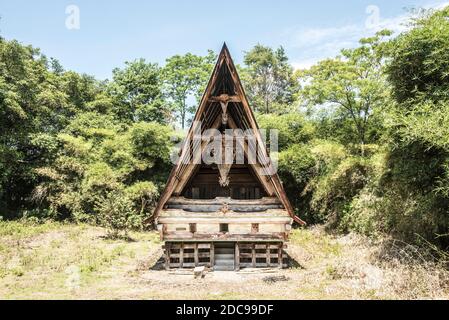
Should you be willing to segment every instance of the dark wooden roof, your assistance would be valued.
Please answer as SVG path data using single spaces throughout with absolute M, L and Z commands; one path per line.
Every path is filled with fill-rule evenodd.
M 214 127 L 220 122 L 222 110 L 220 103 L 220 98 L 225 97 L 229 102 L 228 112 L 233 126 L 240 129 L 245 130 L 249 129 L 253 131 L 259 145 L 264 145 L 254 114 L 249 104 L 238 74 L 226 44 L 224 44 L 208 84 L 204 93 L 193 121 L 193 124 L 187 135 L 186 142 L 181 149 L 179 161 L 173 168 L 168 179 L 165 189 L 157 205 L 155 212 L 156 218 L 172 195 L 177 196 L 184 187 L 186 182 L 194 173 L 195 165 L 189 164 L 189 161 L 183 161 L 187 157 L 191 157 L 191 153 L 186 151 L 190 150 L 194 151 L 201 147 L 200 143 L 194 144 L 192 137 L 195 131 L 195 121 L 202 121 L 201 132 Z M 262 151 L 258 153 L 258 162 L 265 165 L 261 165 L 256 169 L 266 175 L 259 175 L 258 178 L 269 196 L 276 196 L 281 202 L 292 218 L 297 222 L 301 224 L 305 224 L 302 220 L 295 216 L 294 211 L 287 197 L 277 174 L 269 174 L 269 165 L 271 161 L 265 146 Z

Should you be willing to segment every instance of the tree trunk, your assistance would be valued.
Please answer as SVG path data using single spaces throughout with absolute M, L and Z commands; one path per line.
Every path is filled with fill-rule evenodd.
M 185 127 L 185 123 L 186 109 L 186 104 L 184 99 L 182 106 L 181 115 L 181 120 L 182 128 L 184 131 Z
M 364 128 L 360 128 L 359 132 L 361 155 L 363 158 L 365 155 L 365 130 Z
M 269 114 L 269 99 L 267 95 L 266 94 L 265 100 L 265 104 L 266 114 Z
M 361 142 L 361 156 L 364 157 L 365 155 L 365 143 L 363 139 Z

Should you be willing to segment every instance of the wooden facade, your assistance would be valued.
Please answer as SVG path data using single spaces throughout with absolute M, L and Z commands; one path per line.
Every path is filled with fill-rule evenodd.
M 235 67 L 226 45 L 224 45 L 183 146 L 180 152 L 179 160 L 172 170 L 165 189 L 156 208 L 156 220 L 164 246 L 166 268 L 190 268 L 198 266 L 206 266 L 215 270 L 236 270 L 247 267 L 283 267 L 285 263 L 284 249 L 293 222 L 304 224 L 294 213 L 277 174 L 273 170 L 272 163 L 259 131 L 254 115 L 249 105 Z M 216 137 L 208 134 L 212 129 L 223 134 L 223 151 L 229 147 L 236 158 L 231 159 L 231 164 L 205 163 L 202 159 L 203 153 L 208 152 L 207 144 Z M 236 131 L 252 133 L 251 138 L 227 134 Z M 238 146 L 241 151 L 239 161 L 235 155 Z M 199 134 L 202 139 L 195 139 Z

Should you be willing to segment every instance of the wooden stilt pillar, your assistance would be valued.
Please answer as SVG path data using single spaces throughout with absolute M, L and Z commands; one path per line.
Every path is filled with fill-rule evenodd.
M 198 247 L 198 243 L 195 243 L 194 252 L 194 259 L 195 267 L 198 267 L 199 263 L 198 250 L 199 252 Z
M 256 266 L 256 254 L 255 243 L 253 243 L 252 246 L 252 267 L 255 268 Z
M 240 255 L 238 242 L 236 242 L 235 245 L 235 271 L 239 271 L 240 269 Z
M 165 269 L 168 270 L 170 269 L 170 243 L 166 243 L 164 247 L 165 264 Z
M 183 268 L 184 258 L 184 243 L 181 243 L 180 249 L 179 262 L 180 268 Z
M 214 247 L 214 243 L 211 243 L 210 246 L 210 268 L 213 270 L 215 262 L 214 261 L 214 250 L 215 252 Z
M 280 243 L 278 249 L 278 260 L 279 268 L 282 269 L 283 267 L 283 258 L 282 253 L 283 249 L 283 245 L 284 244 Z
M 268 243 L 266 247 L 266 261 L 267 267 L 270 267 L 271 265 L 271 259 L 270 244 Z

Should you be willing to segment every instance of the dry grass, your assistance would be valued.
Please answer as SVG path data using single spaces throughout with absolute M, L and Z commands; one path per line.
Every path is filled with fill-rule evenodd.
M 275 270 L 271 273 L 225 272 L 208 273 L 204 279 L 194 279 L 192 274 L 184 272 L 168 272 L 158 269 L 157 261 L 162 255 L 157 233 L 131 233 L 132 241 L 106 239 L 104 229 L 90 226 L 50 223 L 39 225 L 20 222 L 0 222 L 0 298 L 7 299 L 439 299 L 449 299 L 449 272 L 437 265 L 417 259 L 403 259 L 410 256 L 410 248 L 387 246 L 388 242 L 372 243 L 365 238 L 354 235 L 336 237 L 328 235 L 320 228 L 293 231 L 288 253 L 296 260 L 295 266 L 287 270 Z

